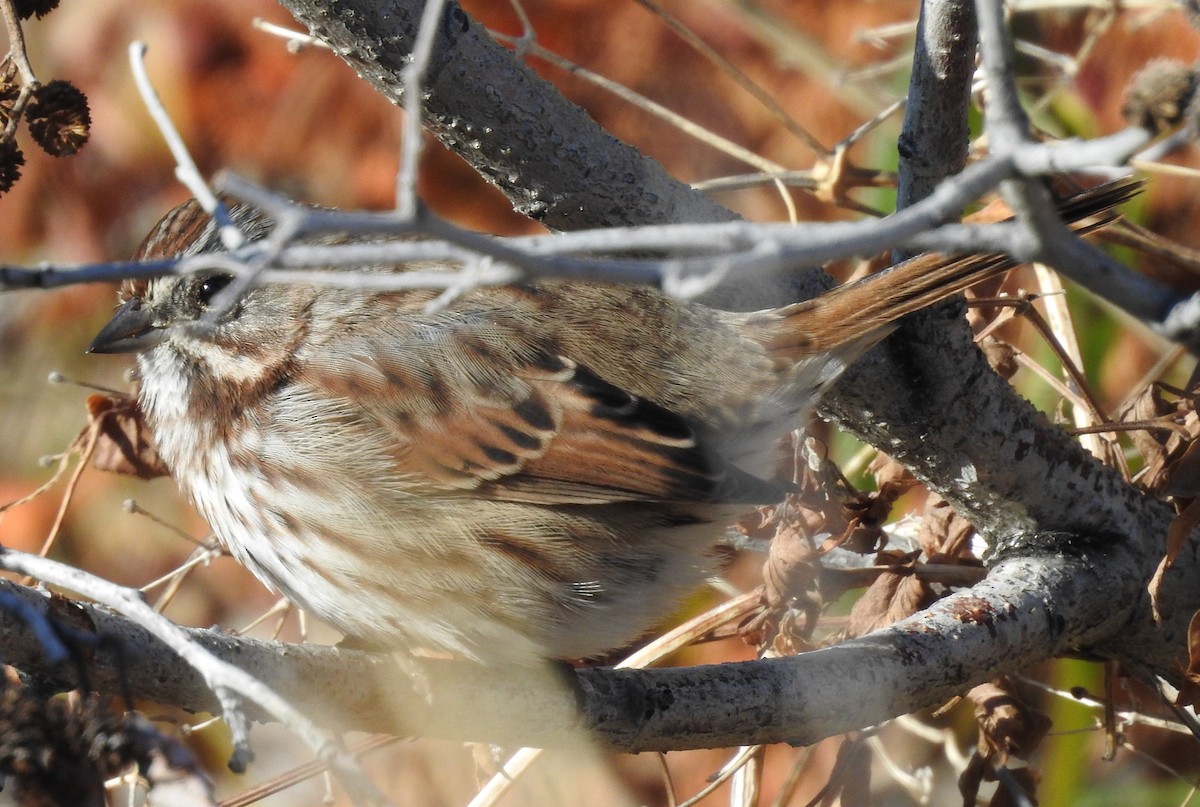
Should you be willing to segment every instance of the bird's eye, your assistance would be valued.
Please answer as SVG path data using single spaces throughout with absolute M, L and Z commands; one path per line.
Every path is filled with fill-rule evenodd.
M 234 279 L 229 275 L 213 275 L 202 280 L 196 285 L 194 294 L 197 303 L 202 307 L 206 308 L 211 305 L 215 297 Z

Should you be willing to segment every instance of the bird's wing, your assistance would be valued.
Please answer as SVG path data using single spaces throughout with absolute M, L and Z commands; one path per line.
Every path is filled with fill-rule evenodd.
M 545 504 L 595 504 L 628 501 L 767 503 L 779 500 L 783 489 L 740 470 L 716 455 L 686 418 L 604 380 L 601 374 L 493 324 L 456 321 L 427 326 L 404 334 L 375 333 L 339 343 L 336 362 L 315 355 L 305 382 L 319 387 L 320 394 L 345 399 L 348 408 L 389 432 L 396 473 L 410 491 L 444 496 L 459 492 L 481 497 Z

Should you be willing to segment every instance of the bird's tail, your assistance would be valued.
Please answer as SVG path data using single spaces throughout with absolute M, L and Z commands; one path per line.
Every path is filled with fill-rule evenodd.
M 899 318 L 958 293 L 979 282 L 1014 267 L 1017 262 L 1002 253 L 953 257 L 927 252 L 874 275 L 835 288 L 811 300 L 746 316 L 744 331 L 766 347 L 769 353 L 782 367 L 819 354 L 836 354 L 846 363 L 892 332 Z M 1125 178 L 1096 186 L 1059 202 L 1058 211 L 1076 233 L 1087 233 L 1112 223 L 1117 217 L 1112 209 L 1141 192 L 1141 180 Z

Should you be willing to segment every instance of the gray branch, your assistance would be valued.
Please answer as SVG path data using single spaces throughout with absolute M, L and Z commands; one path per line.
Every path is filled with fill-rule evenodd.
M 425 127 L 446 147 L 468 158 L 474 168 L 512 199 L 516 210 L 557 230 L 681 221 L 712 222 L 732 220 L 736 215 L 669 176 L 658 163 L 613 137 L 488 35 L 485 29 L 453 2 L 447 4 L 443 27 L 425 76 L 422 116 Z M 403 0 L 385 3 L 359 0 L 282 0 L 282 5 L 381 93 L 399 104 L 403 91 L 403 74 L 421 17 L 424 0 Z
M 620 751 L 671 750 L 779 742 L 806 744 L 943 702 L 966 687 L 1036 661 L 1072 653 L 1103 653 L 1113 634 L 1137 632 L 1171 638 L 1140 649 L 1139 669 L 1162 667 L 1174 658 L 1186 617 L 1161 632 L 1149 630 L 1147 613 L 1128 581 L 1146 574 L 1147 558 L 1103 536 L 1090 543 L 1045 539 L 1042 552 L 1030 553 L 1024 542 L 1018 555 L 996 561 L 987 579 L 913 617 L 866 636 L 825 649 L 788 658 L 660 670 L 584 669 L 569 680 L 565 670 L 496 670 L 473 664 L 427 659 L 409 659 L 416 676 L 401 673 L 393 656 L 311 645 L 286 645 L 231 636 L 214 630 L 188 630 L 193 641 L 213 655 L 240 667 L 328 727 L 525 746 L 559 747 L 595 743 Z M 95 633 L 113 639 L 90 656 L 88 672 L 93 687 L 114 691 L 122 679 L 137 695 L 199 712 L 221 708 L 199 670 L 179 664 L 172 651 L 146 629 L 99 606 L 53 600 L 44 593 L 3 582 L 0 587 L 39 611 L 93 627 Z M 48 662 L 36 630 L 25 619 L 0 620 L 0 636 L 9 662 L 64 687 L 76 684 L 72 665 Z M 1096 592 L 1123 591 L 1130 596 L 1110 599 L 1108 609 L 1095 608 Z M 266 717 L 251 707 L 252 718 Z

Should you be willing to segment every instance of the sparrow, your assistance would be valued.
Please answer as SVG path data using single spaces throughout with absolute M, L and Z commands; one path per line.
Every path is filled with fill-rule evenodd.
M 802 421 L 848 365 L 894 329 L 898 319 L 1013 266 L 1005 256 L 923 256 L 810 300 L 748 313 L 717 310 L 646 287 L 547 280 L 469 290 L 447 307 L 433 306 L 433 290 L 382 291 L 319 285 L 263 283 L 232 301 L 221 299 L 233 276 L 211 271 L 124 284 L 119 309 L 88 348 L 92 353 L 136 353 L 140 407 L 172 475 L 230 551 L 262 581 L 347 635 L 377 647 L 438 652 L 495 664 L 590 658 L 627 645 L 665 617 L 717 567 L 713 549 L 739 513 L 781 500 L 789 485 L 772 478 L 774 442 Z M 152 259 L 222 251 L 215 227 L 194 201 L 167 213 L 134 257 Z M 1136 192 L 1136 184 L 1120 182 L 1090 190 L 1062 204 L 1063 215 L 1073 221 L 1099 215 Z M 273 224 L 258 210 L 238 204 L 231 214 L 251 239 L 264 237 Z M 347 267 L 346 272 L 405 272 L 410 266 Z

